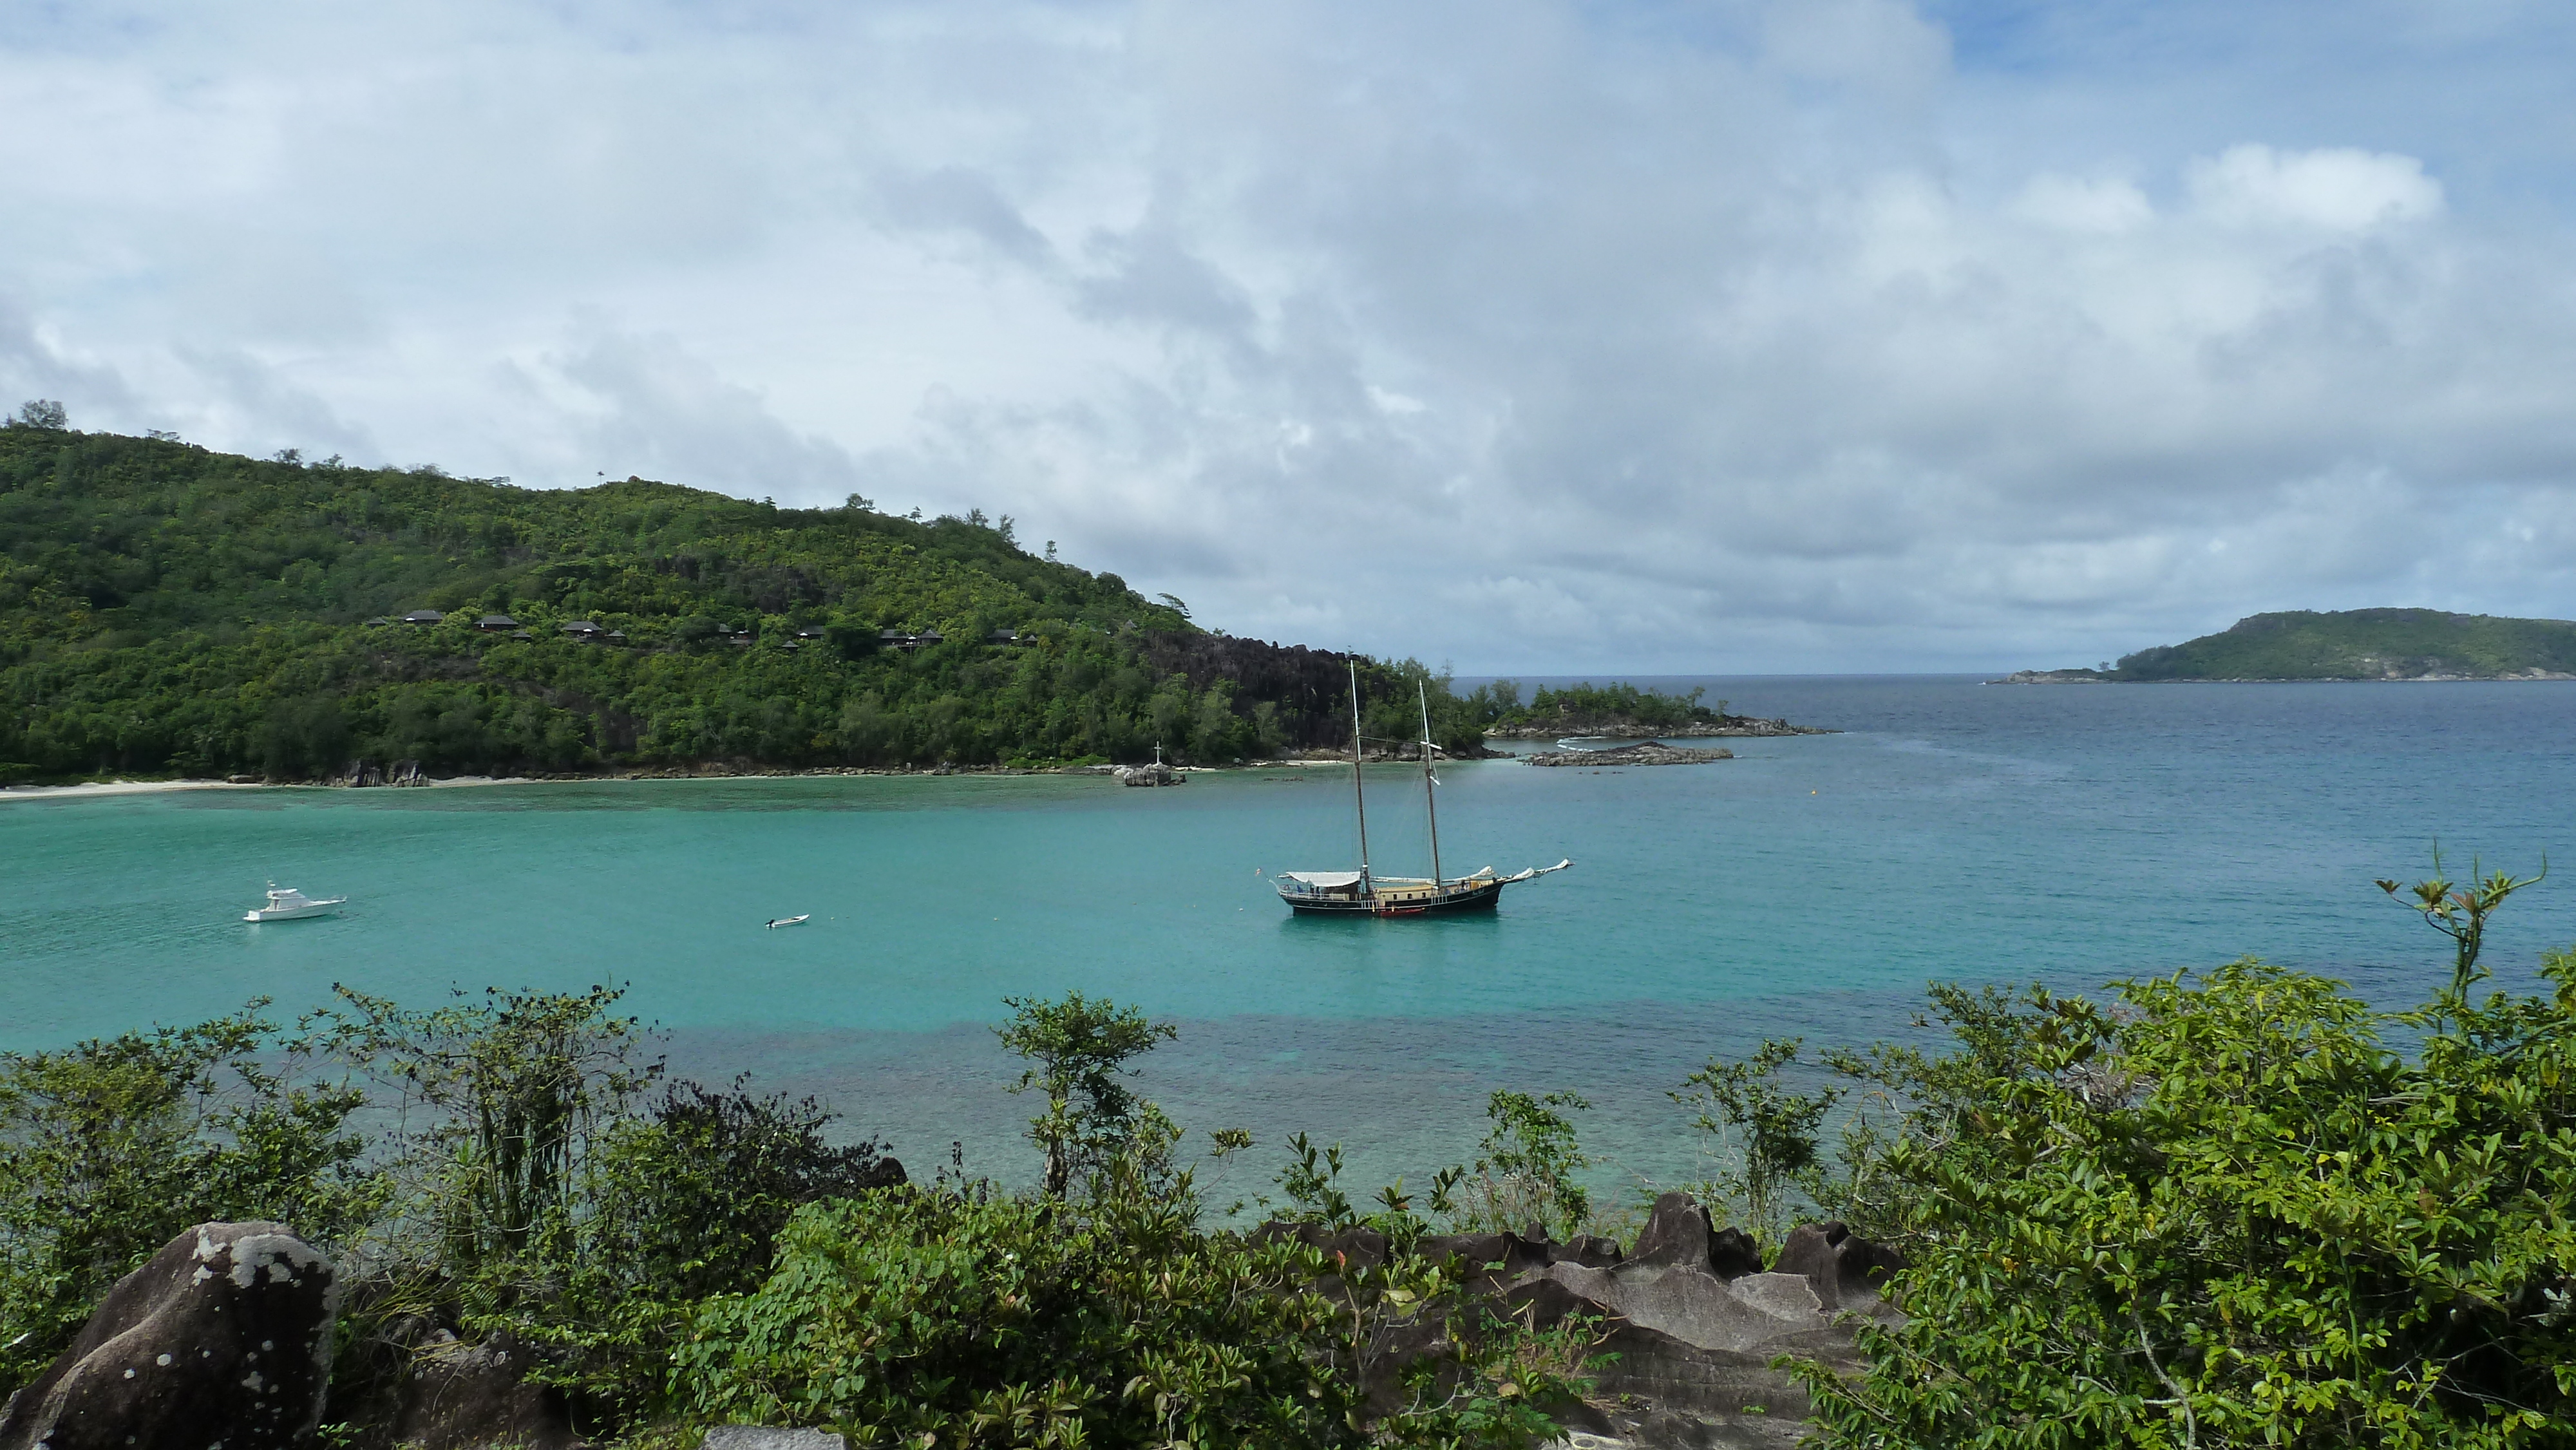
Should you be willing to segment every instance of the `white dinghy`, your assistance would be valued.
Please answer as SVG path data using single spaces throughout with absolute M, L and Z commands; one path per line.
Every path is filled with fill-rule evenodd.
M 810 914 L 801 914 L 795 916 L 770 920 L 766 924 L 767 928 L 772 929 L 795 926 L 807 922 L 810 918 Z
M 307 897 L 295 888 L 280 888 L 271 882 L 265 905 L 247 912 L 243 920 L 254 923 L 309 918 L 325 915 L 345 903 L 347 898 L 314 899 Z

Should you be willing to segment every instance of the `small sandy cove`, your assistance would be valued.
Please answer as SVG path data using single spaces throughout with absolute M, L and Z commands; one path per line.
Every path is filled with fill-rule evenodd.
M 121 781 L 55 786 L 22 786 L 0 787 L 0 801 L 56 798 L 89 798 L 174 791 L 278 789 L 266 784 L 199 780 Z M 517 778 L 461 777 L 426 782 L 435 787 L 531 783 Z M 317 785 L 306 788 L 328 789 Z

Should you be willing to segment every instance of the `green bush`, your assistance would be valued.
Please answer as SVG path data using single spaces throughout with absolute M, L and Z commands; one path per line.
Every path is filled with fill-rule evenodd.
M 644 1112 L 610 1124 L 581 1176 L 575 1209 L 545 1242 L 545 1257 L 513 1277 L 521 1284 L 543 1282 L 547 1292 L 461 1317 L 476 1331 L 506 1330 L 542 1355 L 531 1378 L 567 1391 L 585 1424 L 615 1430 L 645 1426 L 665 1411 L 671 1353 L 684 1342 L 701 1300 L 756 1289 L 770 1275 L 778 1236 L 798 1207 L 827 1198 L 856 1196 L 890 1181 L 899 1170 L 872 1141 L 835 1146 L 826 1140 L 835 1116 L 811 1100 L 748 1093 L 739 1080 L 725 1092 L 682 1081 Z
M 1911 1269 L 1899 1278 L 1906 1325 L 1862 1330 L 1869 1370 L 1848 1382 L 1815 1365 L 1802 1371 L 1833 1445 L 2053 1450 L 2103 1446 L 2492 1447 L 2576 1445 L 2576 953 L 2545 958 L 2554 996 L 2471 995 L 2472 959 L 2420 1009 L 2381 1014 L 2325 979 L 2245 960 L 2209 972 L 2120 985 L 2112 1008 L 2049 993 L 1935 991 L 1935 1012 L 1958 1046 L 1940 1057 L 1892 1050 L 1846 1061 L 1904 1103 L 1904 1121 L 1880 1160 Z
M 1461 1307 L 1439 1271 L 1406 1259 L 1374 1272 L 1342 1264 L 1328 1293 L 1318 1283 L 1334 1264 L 1286 1237 L 1263 1242 L 1199 1231 L 1187 1178 L 1168 1191 L 1115 1171 L 1082 1201 L 907 1188 L 802 1208 L 781 1236 L 777 1271 L 756 1294 L 711 1300 L 674 1366 L 675 1403 L 694 1421 L 833 1426 L 858 1446 L 946 1445 L 1146 1447 L 1525 1446 L 1554 1433 L 1546 1410 L 1577 1392 L 1575 1334 L 1527 1335 Z M 1401 1370 L 1391 1362 L 1399 1341 L 1421 1353 Z
M 1538 690 L 1526 708 L 1517 704 L 1517 685 L 1503 681 L 1490 697 L 1501 725 L 1545 724 L 1569 730 L 1612 724 L 1637 725 L 1652 729 L 1670 729 L 1693 724 L 1716 724 L 1725 718 L 1725 701 L 1719 701 L 1715 710 L 1701 704 L 1705 691 L 1697 687 L 1681 695 L 1669 695 L 1623 683 L 1601 686 L 1588 683 Z
M 359 1164 L 365 1140 L 347 1127 L 361 1094 L 312 1072 L 305 1042 L 283 1038 L 257 1001 L 237 1014 L 201 1024 L 89 1041 L 57 1052 L 0 1055 L 0 1389 L 14 1390 L 38 1373 L 66 1346 L 103 1292 L 185 1229 L 208 1220 L 276 1219 L 327 1245 L 359 1232 L 384 1205 L 384 1182 Z
M 1532 1226 L 1569 1238 L 1586 1231 L 1593 1211 L 1589 1193 L 1577 1176 L 1595 1161 L 1583 1153 L 1568 1112 L 1589 1110 L 1590 1102 L 1568 1091 L 1539 1096 L 1499 1089 L 1489 1097 L 1487 1113 L 1491 1125 L 1473 1167 L 1442 1189 L 1442 1200 L 1455 1199 L 1448 1212 L 1453 1230 L 1522 1232 Z
M 1005 1048 L 1030 1063 L 1011 1090 L 1016 1093 L 1040 1091 L 1046 1106 L 1031 1122 L 1030 1137 L 1044 1155 L 1041 1190 L 1057 1197 L 1086 1184 L 1114 1161 L 1131 1161 L 1140 1135 L 1168 1126 L 1126 1083 L 1136 1072 L 1125 1064 L 1177 1034 L 1170 1024 L 1153 1022 L 1137 1010 L 1072 992 L 1059 1001 L 1005 998 L 1013 1019 L 994 1030 Z
M 1705 1203 L 1729 1210 L 1763 1247 L 1776 1250 L 1796 1217 L 1823 1202 L 1837 1198 L 1819 1141 L 1820 1129 L 1847 1089 L 1822 1086 L 1803 1091 L 1791 1084 L 1790 1074 L 1801 1065 L 1801 1039 L 1770 1039 L 1740 1060 L 1713 1059 L 1669 1096 L 1690 1111 L 1712 1168 L 1696 1192 Z

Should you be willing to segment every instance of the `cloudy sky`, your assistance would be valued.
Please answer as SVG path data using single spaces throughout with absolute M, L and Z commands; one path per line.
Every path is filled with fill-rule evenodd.
M 2551 0 L 1833 0 L 1097 3 L 65 3 L 0 0 L 0 398 L 61 398 L 78 426 L 567 486 L 634 474 L 804 504 L 864 493 L 893 511 L 985 509 L 1234 633 L 1415 655 L 1469 672 L 1930 670 L 2089 662 L 2277 608 L 2406 604 L 2576 617 L 2576 10 Z

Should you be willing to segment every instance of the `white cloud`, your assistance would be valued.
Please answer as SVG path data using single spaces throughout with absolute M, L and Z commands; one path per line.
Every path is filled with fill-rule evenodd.
M 2420 220 L 2439 214 L 2443 203 L 2442 188 L 2414 157 L 2341 148 L 2285 153 L 2260 144 L 2243 144 L 2192 164 L 2187 175 L 2195 205 L 2216 221 L 2239 224 L 2288 223 L 2334 231 L 2359 232 L 2384 223 Z
M 2509 613 L 2575 613 L 2576 301 L 2550 153 L 2423 105 L 2360 107 L 2343 135 L 2284 119 L 2301 72 L 2254 53 L 2279 20 L 2186 5 L 2157 17 L 2175 57 L 2165 72 L 1999 35 L 1986 18 L 1874 0 L 1626 9 L 1537 0 L 1390 7 L 1302 0 L 633 8 L 312 5 L 21 11 L 0 42 L 0 296 L 0 392 L 65 397 L 80 424 L 166 428 L 259 453 L 287 445 L 569 486 L 639 472 L 756 496 L 1011 512 L 1074 560 L 1191 598 L 1205 621 L 1240 632 L 1453 659 L 1466 669 L 1939 667 L 2096 658 L 2277 606 L 2423 602 Z M 2320 4 L 2298 19 L 2344 66 L 2311 112 L 2425 82 L 2528 95 L 2563 32 L 2513 13 L 2431 38 Z
M 2116 178 L 2087 179 L 2044 174 L 2029 179 L 2010 207 L 2011 214 L 2046 227 L 2076 232 L 2112 234 L 2130 231 L 2153 220 L 2154 208 L 2142 190 L 2129 180 Z

